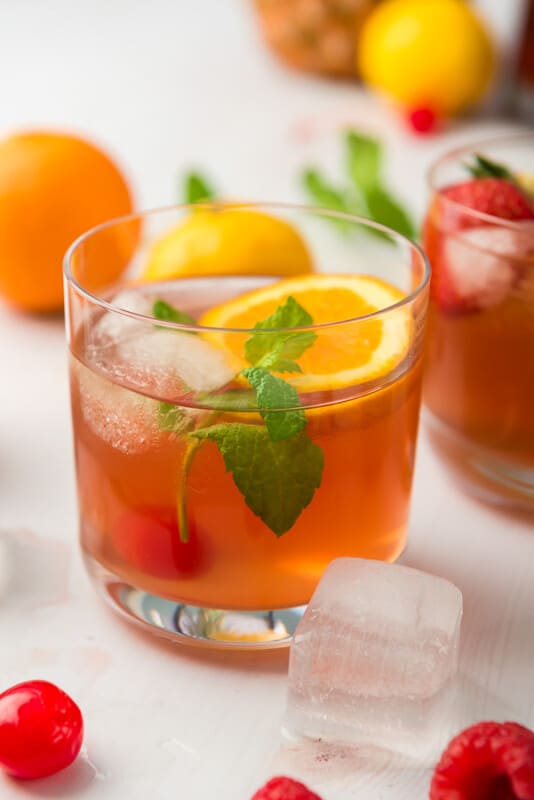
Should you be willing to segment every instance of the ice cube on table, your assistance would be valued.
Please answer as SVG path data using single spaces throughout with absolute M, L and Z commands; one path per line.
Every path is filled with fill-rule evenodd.
M 454 727 L 452 716 L 462 610 L 462 594 L 458 588 L 446 580 L 408 567 L 363 559 L 341 558 L 332 562 L 325 572 L 294 635 L 290 653 L 288 705 L 284 727 L 289 735 L 359 746 L 377 747 L 424 761 L 438 757 Z

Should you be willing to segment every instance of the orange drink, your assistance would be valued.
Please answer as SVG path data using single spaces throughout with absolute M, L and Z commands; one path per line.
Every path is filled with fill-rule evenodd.
M 494 142 L 450 155 L 433 170 L 434 194 L 425 226 L 424 245 L 433 269 L 429 318 L 425 392 L 428 421 L 433 440 L 464 485 L 483 498 L 529 508 L 534 508 L 534 276 L 534 202 L 530 193 L 528 171 L 534 172 L 534 136 Z M 482 155 L 487 163 L 510 171 L 502 176 L 468 176 L 464 168 Z
M 168 635 L 232 646 L 270 646 L 285 643 L 327 564 L 337 556 L 350 555 L 393 561 L 405 546 L 420 397 L 422 336 L 426 301 L 426 268 L 423 256 L 413 245 L 389 231 L 370 243 L 360 231 L 342 247 L 338 266 L 345 267 L 342 255 L 367 266 L 356 273 L 318 272 L 339 235 L 310 213 L 277 206 L 264 212 L 288 220 L 306 245 L 315 270 L 285 278 L 274 275 L 216 275 L 145 282 L 135 276 L 148 257 L 139 252 L 132 279 L 91 296 L 83 288 L 84 275 L 90 267 L 90 242 L 110 228 L 91 233 L 72 248 L 67 264 L 72 399 L 82 547 L 90 573 L 106 597 L 125 614 Z M 164 213 L 173 224 L 185 211 L 172 211 Z M 357 230 L 361 220 L 344 220 Z

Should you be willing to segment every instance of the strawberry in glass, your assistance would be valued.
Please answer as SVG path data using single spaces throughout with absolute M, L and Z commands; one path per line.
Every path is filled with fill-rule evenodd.
M 481 498 L 529 509 L 534 508 L 534 285 L 534 201 L 531 177 L 534 173 L 534 135 L 499 140 L 455 152 L 438 162 L 431 171 L 432 198 L 424 228 L 423 243 L 432 267 L 425 382 L 426 417 L 433 442 L 465 486 Z

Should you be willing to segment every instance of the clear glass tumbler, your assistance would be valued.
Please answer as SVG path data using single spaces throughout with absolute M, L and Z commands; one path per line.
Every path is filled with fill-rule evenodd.
M 420 248 L 399 235 L 363 219 L 283 205 L 173 207 L 107 223 L 82 236 L 67 253 L 65 268 L 72 404 L 82 550 L 90 575 L 101 593 L 119 612 L 167 637 L 222 647 L 271 647 L 286 644 L 327 563 L 339 556 L 357 556 L 394 561 L 405 546 L 420 400 L 422 348 L 429 269 Z M 125 272 L 119 285 L 99 287 L 102 259 L 122 259 Z M 185 264 L 188 277 L 174 277 Z
M 534 212 L 528 212 L 528 197 L 534 190 L 534 134 L 500 138 L 455 151 L 441 159 L 430 171 L 431 198 L 422 241 L 432 266 L 425 382 L 425 415 L 431 438 L 463 487 L 484 500 L 534 511 Z M 517 218 L 504 219 L 471 209 L 450 197 L 448 188 L 471 179 L 465 165 L 474 164 L 478 154 L 508 169 L 527 199 L 516 208 L 495 179 L 481 181 L 488 208 L 502 206 L 499 213 Z

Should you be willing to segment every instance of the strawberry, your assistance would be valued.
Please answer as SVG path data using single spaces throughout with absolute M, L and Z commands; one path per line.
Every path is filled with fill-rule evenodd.
M 508 179 L 485 177 L 472 179 L 467 181 L 449 186 L 442 190 L 441 195 L 451 201 L 466 208 L 501 219 L 510 220 L 534 220 L 534 207 L 532 202 L 520 188 Z M 473 224 L 480 224 L 473 217 Z M 469 220 L 469 215 L 465 215 L 465 219 Z
M 427 219 L 424 231 L 424 244 L 432 264 L 431 296 L 440 310 L 448 314 L 461 314 L 491 308 L 501 303 L 521 278 L 524 271 L 524 260 L 534 254 L 534 204 L 511 180 L 484 176 L 447 187 L 439 193 Z M 516 223 L 521 223 L 521 227 L 500 225 L 497 221 L 487 224 L 467 209 Z

